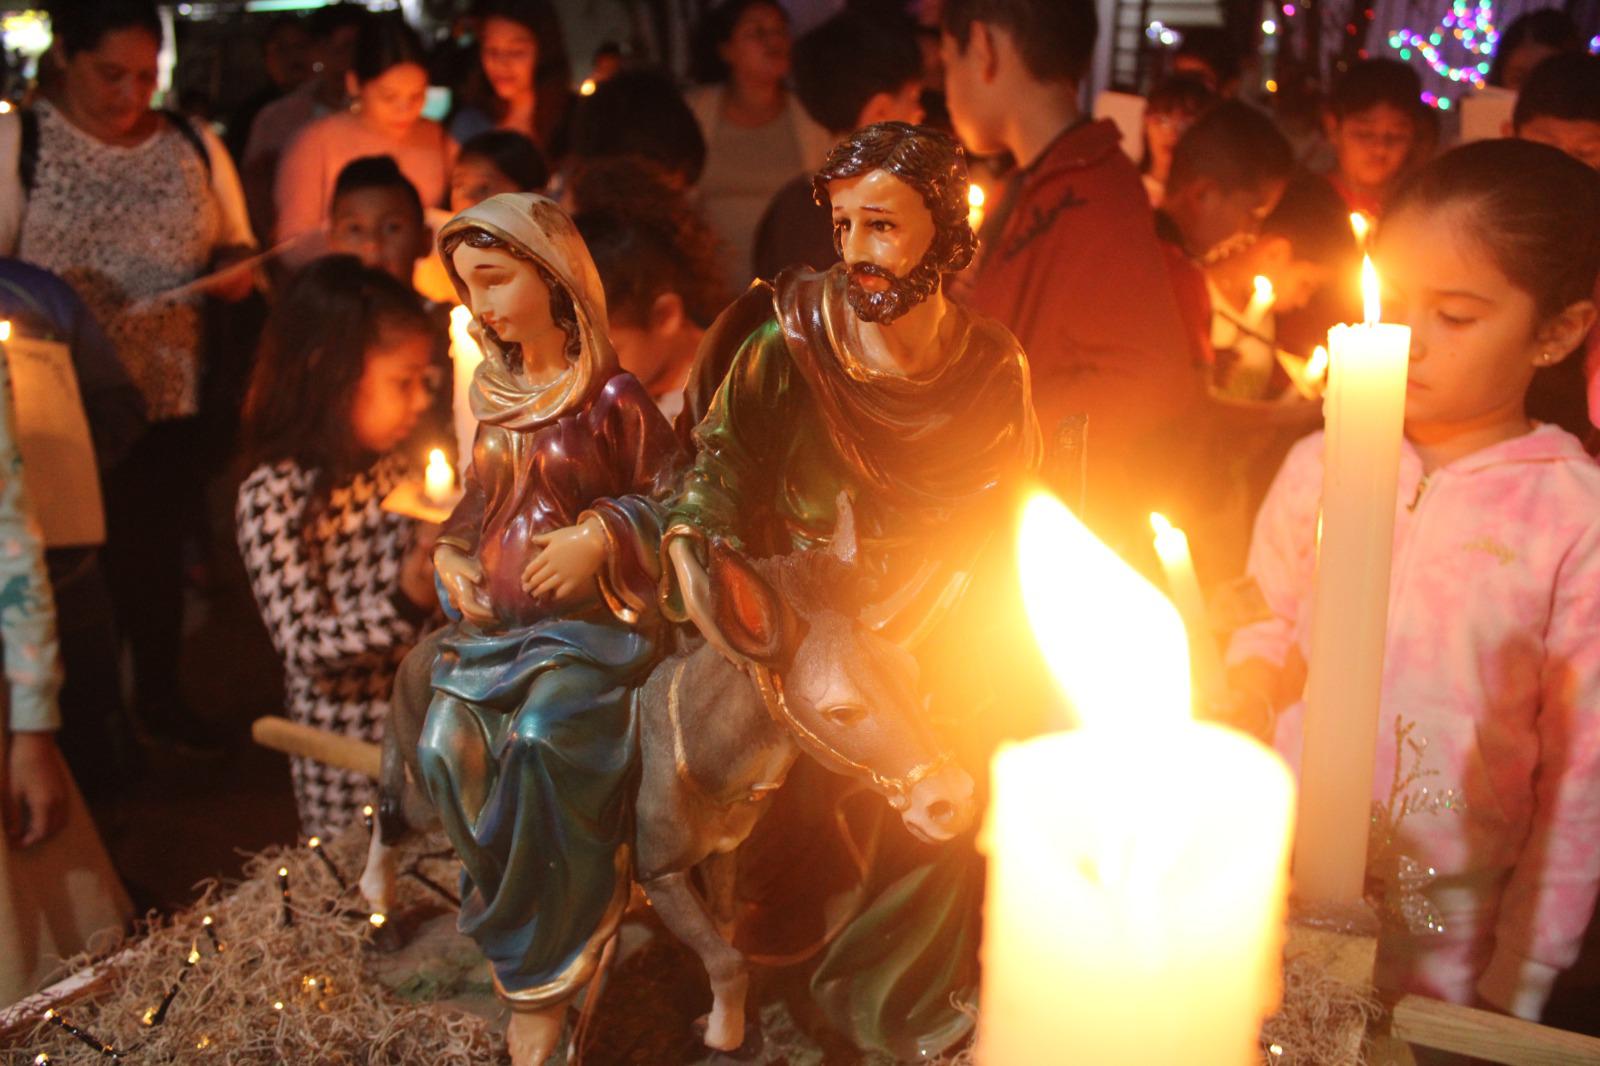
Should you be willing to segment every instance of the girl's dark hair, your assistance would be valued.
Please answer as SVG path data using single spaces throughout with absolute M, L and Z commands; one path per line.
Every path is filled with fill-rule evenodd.
M 481 0 L 471 11 L 481 22 L 493 17 L 522 25 L 535 38 L 537 50 L 534 75 L 537 114 L 535 123 L 541 133 L 556 125 L 564 114 L 571 81 L 571 65 L 558 11 L 549 0 Z M 504 117 L 506 104 L 496 96 L 483 71 L 481 61 L 475 61 L 460 88 L 461 103 L 482 111 L 497 120 Z
M 550 293 L 550 308 L 552 320 L 563 332 L 565 339 L 565 356 L 574 363 L 581 354 L 582 341 L 573 294 L 545 265 L 489 231 L 472 226 L 451 232 L 440 244 L 440 257 L 449 264 L 455 250 L 463 244 L 480 249 L 498 249 L 533 266 Z M 513 370 L 520 372 L 523 364 L 520 344 L 503 342 L 490 331 L 486 325 L 483 330 L 490 335 L 505 354 Z
M 579 209 L 574 221 L 594 260 L 604 287 L 611 321 L 646 324 L 656 298 L 665 293 L 675 293 L 682 299 L 687 317 L 701 327 L 708 327 L 726 304 L 717 238 L 681 192 L 672 189 L 663 169 L 642 160 L 619 158 L 584 165 L 574 176 L 569 188 Z
M 512 130 L 491 130 L 472 137 L 461 147 L 458 159 L 473 157 L 485 159 L 517 186 L 520 191 L 535 192 L 542 190 L 549 182 L 551 174 L 546 158 L 535 142 L 527 136 Z
M 1557 149 L 1530 141 L 1506 139 L 1474 142 L 1446 152 L 1415 173 L 1397 193 L 1385 216 L 1391 219 L 1406 210 L 1460 205 L 1470 212 L 1472 233 L 1511 282 L 1534 297 L 1539 315 L 1545 318 L 1593 295 L 1600 264 L 1600 175 Z
M 244 408 L 242 461 L 245 470 L 288 459 L 314 474 L 311 515 L 326 505 L 329 494 L 371 463 L 373 457 L 357 444 L 350 425 L 356 388 L 364 372 L 368 350 L 396 332 L 430 334 L 435 330 L 414 291 L 383 271 L 365 266 L 353 255 L 333 255 L 311 262 L 290 279 L 265 328 Z
M 1526 13 L 1516 18 L 1501 35 L 1494 49 L 1494 56 L 1487 78 L 1488 85 L 1503 86 L 1505 65 L 1513 53 L 1524 44 L 1537 43 L 1560 51 L 1579 50 L 1582 44 L 1580 31 L 1572 18 L 1559 8 L 1548 7 Z
M 696 25 L 692 37 L 690 57 L 690 76 L 698 84 L 720 84 L 728 78 L 731 70 L 720 54 L 720 48 L 731 39 L 738 23 L 747 10 L 760 6 L 769 7 L 779 12 L 787 23 L 790 17 L 778 0 L 724 0 L 704 14 Z
M 352 66 L 352 70 L 358 82 L 365 84 L 397 66 L 410 63 L 427 69 L 427 55 L 419 37 L 399 15 L 381 15 L 365 19 L 360 25 Z
M 64 54 L 68 56 L 96 48 L 107 34 L 126 29 L 140 29 L 149 33 L 159 44 L 163 39 L 163 30 L 155 5 L 147 0 L 57 0 L 47 5 L 53 37 L 59 41 Z
M 1183 114 L 1195 121 L 1217 103 L 1219 98 L 1203 81 L 1193 75 L 1179 74 L 1168 77 L 1154 87 L 1147 97 L 1146 115 Z M 1152 163 L 1148 146 L 1141 135 L 1143 147 L 1139 165 L 1141 172 L 1149 172 Z

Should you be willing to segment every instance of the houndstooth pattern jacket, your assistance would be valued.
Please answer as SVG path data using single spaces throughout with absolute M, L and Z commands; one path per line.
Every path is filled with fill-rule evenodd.
M 334 490 L 308 537 L 302 522 L 312 488 L 312 474 L 289 460 L 255 468 L 239 487 L 235 511 L 237 540 L 259 610 L 284 665 L 288 716 L 295 721 L 372 742 L 381 740 L 394 675 L 403 656 L 416 641 L 423 620 L 398 591 L 399 567 L 415 533 L 411 520 L 381 510 L 381 501 L 403 476 L 403 462 L 390 456 Z M 371 798 L 372 782 L 363 776 L 296 755 L 290 763 L 303 833 L 327 835 L 348 823 Z

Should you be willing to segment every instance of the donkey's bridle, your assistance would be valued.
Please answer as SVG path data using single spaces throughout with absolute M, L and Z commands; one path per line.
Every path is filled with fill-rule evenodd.
M 874 788 L 886 797 L 895 810 L 904 810 L 910 805 L 910 794 L 920 783 L 949 764 L 952 758 L 948 752 L 938 753 L 931 761 L 915 765 L 902 777 L 889 776 L 844 755 L 810 730 L 789 709 L 784 695 L 782 678 L 764 667 L 752 665 L 749 671 L 758 688 L 769 711 L 778 723 L 792 732 L 811 753 L 870 780 Z

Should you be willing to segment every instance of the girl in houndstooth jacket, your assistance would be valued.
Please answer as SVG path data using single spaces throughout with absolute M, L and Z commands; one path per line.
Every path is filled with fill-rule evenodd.
M 295 721 L 370 741 L 380 740 L 395 671 L 436 608 L 431 565 L 432 531 L 381 509 L 381 501 L 407 473 L 400 447 L 429 408 L 437 379 L 434 329 L 415 295 L 400 283 L 350 256 L 333 256 L 308 265 L 291 283 L 267 328 L 245 409 L 245 476 L 236 498 L 236 536 L 262 618 L 284 663 L 288 715 Z M 343 826 L 370 799 L 366 777 L 296 756 L 290 762 L 303 833 L 327 834 Z

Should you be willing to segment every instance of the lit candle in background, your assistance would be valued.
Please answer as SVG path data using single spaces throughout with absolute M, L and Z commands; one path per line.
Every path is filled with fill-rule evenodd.
M 1154 535 L 1154 545 L 1167 583 L 1168 593 L 1187 630 L 1194 677 L 1202 703 L 1221 697 L 1225 693 L 1224 669 L 1220 652 L 1210 626 L 1208 612 L 1195 569 L 1186 534 L 1159 513 L 1151 513 L 1150 521 Z
M 1356 211 L 1349 214 L 1350 224 L 1355 237 L 1363 252 L 1365 252 L 1372 225 L 1372 219 L 1364 212 Z
M 981 229 L 985 216 L 986 192 L 980 184 L 974 182 L 969 185 L 968 198 L 969 202 L 969 225 L 974 234 Z
M 1253 290 L 1251 298 L 1245 309 L 1243 317 L 1249 327 L 1259 331 L 1266 317 L 1271 311 L 1275 302 L 1275 292 L 1271 280 L 1264 275 L 1256 275 L 1253 280 Z
M 450 313 L 450 353 L 453 369 L 452 419 L 457 445 L 458 467 L 463 476 L 469 464 L 478 424 L 470 406 L 470 387 L 477 368 L 484 358 L 482 349 L 469 331 L 472 316 L 470 310 L 462 305 L 457 305 Z
M 1410 341 L 1409 327 L 1380 323 L 1380 284 L 1369 258 L 1363 264 L 1364 324 L 1335 326 L 1329 333 L 1330 367 L 1325 413 L 1324 468 L 1320 537 L 1307 683 L 1298 835 L 1293 871 L 1296 896 L 1310 902 L 1354 904 L 1362 901 L 1389 599 L 1391 559 Z
M 583 80 L 579 87 L 579 94 L 586 97 L 591 96 L 597 91 L 597 84 L 595 79 L 591 77 Z
M 1278 1002 L 1293 782 L 1278 756 L 1240 733 L 1190 720 L 1186 631 L 1175 607 L 1091 535 L 1059 501 L 1041 495 L 1027 505 L 1020 542 L 1023 598 L 1036 639 L 1083 727 L 1004 748 L 996 757 L 984 847 L 989 856 L 977 1060 L 984 1066 L 1069 1063 L 1096 1066 L 1140 1062 L 1238 1066 L 1257 1061 L 1260 1023 Z
M 455 474 L 448 462 L 442 449 L 435 448 L 430 450 L 424 474 L 424 494 L 429 503 L 439 506 L 449 505 L 452 501 L 455 485 Z

